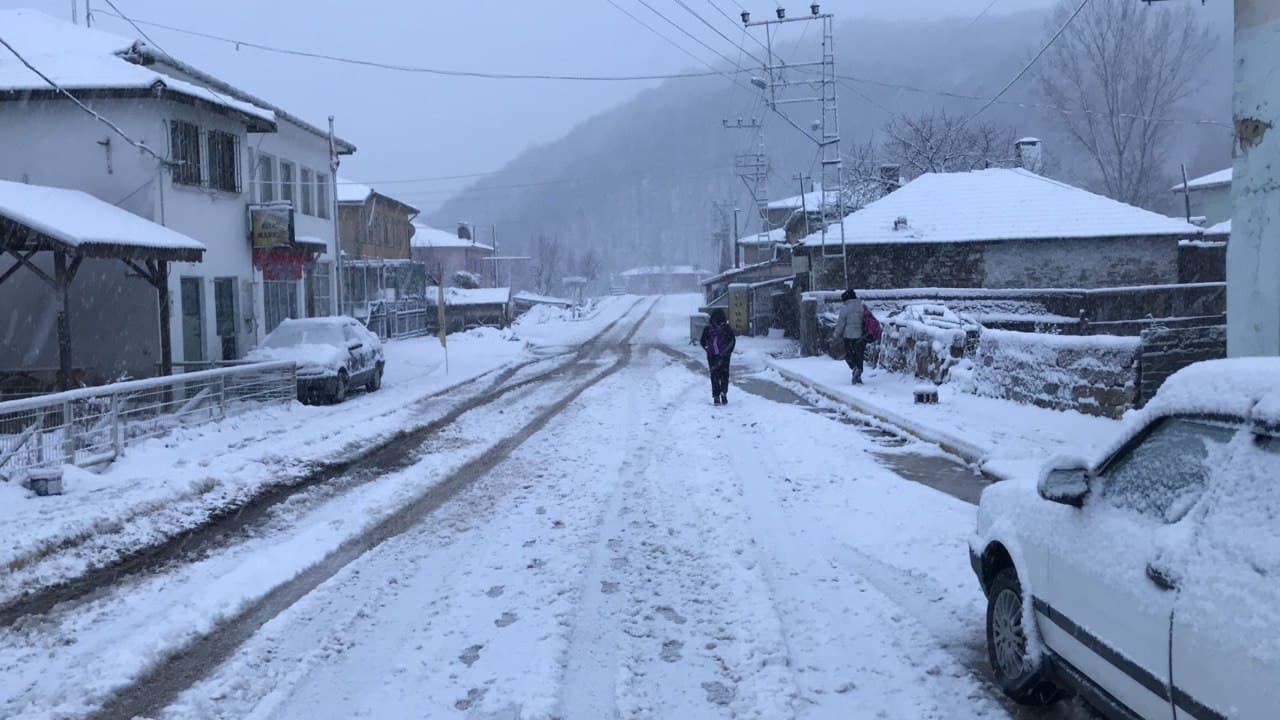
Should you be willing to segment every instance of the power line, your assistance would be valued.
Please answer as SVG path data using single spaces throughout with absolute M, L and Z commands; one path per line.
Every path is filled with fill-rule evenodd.
M 501 171 L 489 171 L 491 172 L 474 173 L 445 176 L 414 178 L 406 178 L 364 181 L 339 181 L 338 185 L 374 185 L 405 184 L 456 180 L 490 176 L 498 173 Z
M 646 0 L 635 0 L 638 2 L 670 25 L 678 30 L 683 34 L 722 59 L 728 64 L 733 65 L 734 61 L 723 54 L 695 35 L 678 23 L 671 19 L 655 8 Z
M 1063 34 L 1076 18 L 1092 0 L 1084 0 L 1067 19 L 1059 29 L 1025 66 L 998 92 L 986 103 L 964 121 L 962 125 L 966 124 L 974 119 L 1002 97 L 1015 83 L 1025 75 L 1038 60 L 1057 40 Z
M 0 37 L 0 44 L 6 48 L 26 67 L 54 89 L 70 99 L 76 106 L 102 123 L 106 125 L 129 144 L 153 157 L 163 164 L 168 164 L 168 161 L 146 145 L 134 140 L 113 122 L 90 108 L 69 92 L 63 88 L 33 65 L 16 49 L 2 37 Z
M 990 0 L 990 2 L 984 7 L 982 11 L 973 18 L 966 26 L 966 30 L 970 29 L 974 25 L 980 20 L 987 15 L 987 14 L 1000 0 Z
M 739 44 L 730 38 L 717 27 L 704 18 L 685 2 L 685 0 L 674 0 L 678 5 L 686 10 L 698 20 L 731 45 L 736 48 L 756 62 L 763 66 L 767 64 L 748 51 Z
M 530 80 L 553 81 L 612 82 L 650 81 L 709 77 L 728 74 L 723 71 L 695 72 L 657 74 L 609 75 L 486 72 L 408 65 L 287 48 L 213 34 L 145 20 L 133 20 L 139 25 L 158 28 L 233 45 L 238 49 L 245 47 L 271 53 L 315 59 L 338 63 L 403 72 L 451 77 L 500 80 Z M 125 18 L 117 13 L 98 11 L 96 14 Z
M 709 4 L 732 25 L 738 27 L 738 21 L 733 18 L 714 0 L 708 0 Z M 754 35 L 746 31 L 746 27 L 743 27 L 743 35 L 750 38 L 763 49 L 768 50 L 768 46 Z M 742 6 L 735 1 L 734 4 L 738 6 L 740 10 L 743 10 Z
M 677 49 L 697 62 L 713 70 L 714 68 L 685 47 L 679 44 L 673 39 L 654 28 L 643 20 L 613 0 L 605 0 L 612 6 L 655 35 Z

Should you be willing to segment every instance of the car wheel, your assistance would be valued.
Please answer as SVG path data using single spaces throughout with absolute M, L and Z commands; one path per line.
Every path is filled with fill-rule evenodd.
M 375 392 L 381 388 L 384 365 L 382 363 L 378 363 L 366 385 L 366 392 Z
M 991 583 L 988 598 L 986 633 L 988 656 L 997 683 L 1005 694 L 1017 702 L 1026 705 L 1048 705 L 1062 698 L 1063 694 L 1047 677 L 1047 671 L 1041 658 L 1032 659 L 1024 626 L 1023 593 L 1014 568 L 1005 568 L 999 572 Z
M 344 401 L 348 393 L 350 380 L 346 369 L 340 369 L 336 379 L 334 389 L 330 398 L 332 404 L 337 404 Z

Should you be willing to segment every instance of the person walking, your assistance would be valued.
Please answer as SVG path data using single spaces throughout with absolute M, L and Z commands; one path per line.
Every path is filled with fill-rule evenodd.
M 717 405 L 727 404 L 727 393 L 729 382 L 731 355 L 736 344 L 736 338 L 732 329 L 729 325 L 724 310 L 717 308 L 712 310 L 709 323 L 702 331 L 700 343 L 707 354 L 713 399 L 713 403 Z
M 865 341 L 865 311 L 862 301 L 858 299 L 855 291 L 850 289 L 841 294 L 842 303 L 833 332 L 833 339 L 842 339 L 845 352 L 845 359 L 852 373 L 852 384 L 861 384 L 864 369 Z

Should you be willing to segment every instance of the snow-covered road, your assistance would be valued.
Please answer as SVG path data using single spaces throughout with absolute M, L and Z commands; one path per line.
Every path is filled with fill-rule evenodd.
M 515 395 L 506 403 L 468 414 L 416 464 L 353 488 L 333 500 L 282 514 L 272 531 L 54 618 L 17 628 L 0 639 L 0 662 L 10 674 L 4 714 L 31 717 L 92 712 L 97 697 L 166 663 L 166 654 L 215 629 L 289 577 L 332 554 L 341 541 L 469 464 L 492 461 L 411 523 L 354 554 L 249 628 L 183 669 L 173 701 L 157 715 L 167 718 L 917 718 L 1008 717 L 1008 708 L 987 680 L 981 640 L 984 604 L 967 564 L 965 537 L 973 530 L 973 505 L 895 474 L 885 454 L 931 456 L 937 448 L 884 441 L 882 436 L 797 406 L 733 390 L 729 407 L 712 407 L 705 378 L 670 350 L 687 311 L 683 303 L 664 299 L 623 350 Z M 73 697 L 77 671 L 91 688 L 86 704 Z M 132 671 L 94 671 L 94 662 L 131 664 Z M 72 679 L 41 673 L 55 664 Z

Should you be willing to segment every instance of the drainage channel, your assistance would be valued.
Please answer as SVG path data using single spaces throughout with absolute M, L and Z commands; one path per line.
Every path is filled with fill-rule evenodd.
M 248 536 L 253 529 L 270 522 L 272 512 L 283 503 L 320 487 L 340 483 L 344 490 L 372 481 L 384 474 L 411 466 L 419 457 L 422 444 L 465 414 L 506 398 L 510 394 L 578 368 L 600 356 L 607 348 L 600 340 L 617 327 L 643 301 L 639 300 L 571 354 L 567 361 L 513 383 L 507 383 L 522 370 L 557 357 L 541 357 L 465 382 L 415 402 L 420 404 L 461 392 L 491 376 L 491 383 L 479 394 L 463 399 L 446 414 L 427 423 L 400 432 L 353 457 L 317 467 L 309 473 L 268 486 L 244 502 L 212 512 L 195 527 L 148 546 L 137 548 L 115 561 L 91 569 L 74 578 L 34 591 L 0 606 L 0 628 L 9 627 L 23 617 L 44 615 L 60 604 L 82 600 L 137 574 L 156 572 L 175 563 L 190 562 Z M 651 306 L 625 337 L 630 338 L 653 310 Z
M 227 659 L 263 625 L 287 609 L 344 568 L 384 542 L 406 532 L 502 462 L 585 392 L 618 372 L 630 363 L 632 355 L 631 341 L 657 305 L 655 301 L 618 342 L 618 358 L 602 370 L 574 386 L 564 396 L 541 411 L 523 426 L 364 533 L 347 541 L 319 562 L 247 606 L 239 613 L 165 658 L 133 683 L 113 693 L 90 719 L 147 717 L 153 716 Z M 598 347 L 592 356 L 602 355 L 604 348 Z
M 819 405 L 787 386 L 747 369 L 735 368 L 731 371 L 734 385 L 740 390 L 777 403 L 796 406 L 830 419 L 856 428 L 886 451 L 873 453 L 881 463 L 905 479 L 922 484 L 966 502 L 976 505 L 982 492 L 991 482 L 958 458 L 942 452 L 924 454 L 902 449 L 909 445 L 909 439 L 835 408 Z M 659 350 L 684 363 L 692 370 L 701 373 L 707 372 L 702 364 L 685 354 L 666 346 L 656 346 Z

